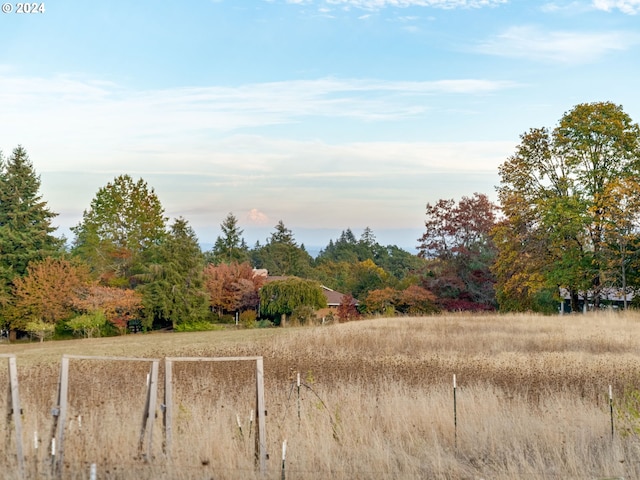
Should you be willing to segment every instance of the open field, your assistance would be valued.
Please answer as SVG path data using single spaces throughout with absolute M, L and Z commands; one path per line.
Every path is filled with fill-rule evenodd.
M 136 335 L 112 338 L 26 344 L 0 345 L 0 353 L 15 353 L 17 357 L 29 478 L 49 478 L 48 451 L 61 354 L 119 356 L 153 358 L 188 356 L 264 356 L 269 478 L 281 479 L 281 444 L 287 439 L 286 479 L 382 479 L 556 479 L 640 478 L 640 436 L 624 432 L 640 423 L 624 420 L 623 414 L 640 413 L 624 392 L 640 387 L 640 313 L 602 313 L 597 315 L 544 317 L 529 315 L 460 315 L 370 320 L 322 327 Z M 69 421 L 66 434 L 64 479 L 89 479 L 89 464 L 96 463 L 100 479 L 255 479 L 250 411 L 255 406 L 255 367 L 247 362 L 212 364 L 179 363 L 174 366 L 175 406 L 172 458 L 162 455 L 162 413 L 158 410 L 154 429 L 153 460 L 147 464 L 136 458 L 148 364 L 75 360 L 70 365 Z M 13 469 L 13 444 L 1 436 L 0 472 Z M 457 375 L 457 430 L 454 426 L 452 375 Z M 612 439 L 608 391 L 613 385 L 615 432 Z M 297 371 L 301 373 L 300 397 L 295 383 Z M 38 432 L 39 448 L 35 449 L 34 432 Z M 0 379 L 9 381 L 3 366 Z

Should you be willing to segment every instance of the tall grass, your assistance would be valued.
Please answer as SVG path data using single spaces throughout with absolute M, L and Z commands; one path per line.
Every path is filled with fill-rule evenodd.
M 623 435 L 619 423 L 612 439 L 608 403 L 608 385 L 613 386 L 616 413 L 635 408 L 622 400 L 623 391 L 640 387 L 640 314 L 611 312 L 591 315 L 545 317 L 530 315 L 448 315 L 418 318 L 377 319 L 329 326 L 222 332 L 134 335 L 118 338 L 0 346 L 0 352 L 17 354 L 24 414 L 25 446 L 30 475 L 47 472 L 45 463 L 61 353 L 151 357 L 178 356 L 264 356 L 267 411 L 268 478 L 280 478 L 280 444 L 287 438 L 287 478 L 388 479 L 406 478 L 471 479 L 640 478 L 640 442 L 636 434 Z M 177 363 L 174 367 L 174 398 L 173 451 L 169 459 L 162 454 L 162 412 L 155 421 L 154 458 L 146 465 L 137 452 L 148 364 L 71 360 L 68 425 L 65 448 L 65 478 L 88 478 L 89 464 L 98 463 L 99 478 L 237 479 L 260 478 L 254 467 L 253 425 L 248 420 L 255 403 L 255 373 L 252 363 Z M 458 439 L 454 442 L 452 375 L 457 374 Z M 0 466 L 9 472 L 14 466 L 10 445 L 5 441 Z M 36 455 L 31 439 L 36 429 L 44 440 Z M 295 383 L 298 371 L 303 381 L 299 400 Z

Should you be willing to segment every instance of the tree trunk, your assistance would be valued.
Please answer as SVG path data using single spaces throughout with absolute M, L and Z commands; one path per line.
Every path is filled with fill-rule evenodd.
M 570 296 L 571 312 L 574 313 L 579 311 L 578 300 L 578 293 L 572 290 L 570 292 Z

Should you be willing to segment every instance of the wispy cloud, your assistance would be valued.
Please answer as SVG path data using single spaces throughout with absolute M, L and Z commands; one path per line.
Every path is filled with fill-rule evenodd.
M 640 43 L 640 37 L 639 33 L 622 31 L 596 32 L 549 31 L 532 26 L 520 26 L 509 28 L 504 32 L 481 43 L 475 49 L 479 52 L 492 55 L 516 58 L 523 58 L 540 61 L 580 64 L 592 62 L 613 51 L 624 51 Z
M 159 151 L 184 142 L 197 143 L 202 139 L 243 129 L 296 123 L 305 118 L 343 119 L 359 122 L 395 122 L 423 116 L 429 112 L 434 95 L 483 95 L 518 86 L 510 82 L 475 79 L 463 79 L 417 82 L 327 78 L 250 84 L 233 87 L 193 87 L 157 90 L 132 90 L 114 84 L 60 76 L 52 78 L 23 77 L 2 75 L 0 79 L 0 124 L 4 125 L 3 136 L 28 145 L 46 145 L 50 149 L 58 147 L 72 150 L 83 147 L 96 151 L 93 161 L 98 163 L 101 151 L 144 150 Z M 109 160 L 105 157 L 104 166 L 108 166 Z
M 274 219 L 283 218 L 286 224 L 310 227 L 331 227 L 339 218 L 344 226 L 369 225 L 373 228 L 396 228 L 421 222 L 424 204 L 436 198 L 460 197 L 476 190 L 491 194 L 497 181 L 497 168 L 513 151 L 515 142 L 354 142 L 335 144 L 325 142 L 278 139 L 254 135 L 234 135 L 227 138 L 208 141 L 204 144 L 175 146 L 170 150 L 112 156 L 111 171 L 97 173 L 92 165 L 93 158 L 87 154 L 75 157 L 75 169 L 67 172 L 44 172 L 43 177 L 44 195 L 53 210 L 65 214 L 59 219 L 66 227 L 77 223 L 98 188 L 118 174 L 125 173 L 144 178 L 157 192 L 170 217 L 184 216 L 197 228 L 216 225 L 232 210 L 247 223 L 258 225 L 273 223 Z M 38 169 L 46 154 L 35 154 L 29 149 Z M 95 173 L 76 174 L 77 169 L 92 170 Z
M 610 11 L 614 10 L 618 10 L 625 14 L 634 15 L 640 12 L 640 0 L 593 0 L 593 7 L 599 10 Z
M 427 7 L 444 9 L 467 8 L 476 8 L 496 6 L 502 4 L 508 3 L 508 0 L 324 0 L 328 4 L 339 5 L 370 10 L 375 10 L 387 7 L 398 7 L 402 8 L 411 7 Z
M 5 150 L 21 143 L 26 147 L 43 179 L 43 193 L 54 211 L 61 212 L 60 225 L 75 225 L 98 188 L 121 172 L 144 178 L 158 192 L 169 215 L 187 217 L 194 226 L 216 225 L 232 210 L 253 224 L 280 218 L 293 225 L 332 226 L 341 217 L 346 225 L 362 222 L 373 227 L 390 226 L 401 228 L 421 217 L 423 205 L 433 195 L 467 194 L 482 187 L 468 186 L 476 173 L 489 191 L 498 165 L 514 147 L 500 143 L 440 143 L 361 141 L 332 143 L 319 131 L 319 140 L 296 140 L 271 137 L 270 127 L 307 122 L 322 126 L 338 120 L 361 132 L 364 123 L 422 121 L 428 116 L 438 116 L 445 95 L 468 99 L 519 86 L 510 82 L 479 79 L 458 79 L 421 82 L 331 78 L 250 84 L 233 87 L 210 86 L 156 90 L 134 90 L 111 83 L 64 76 L 50 78 L 18 77 L 13 71 L 0 75 L 0 119 L 4 138 L 13 142 Z M 310 218 L 308 211 L 317 211 L 319 200 L 324 205 L 317 217 Z M 306 139 L 314 127 L 304 126 Z M 429 198 L 421 199 L 429 191 Z

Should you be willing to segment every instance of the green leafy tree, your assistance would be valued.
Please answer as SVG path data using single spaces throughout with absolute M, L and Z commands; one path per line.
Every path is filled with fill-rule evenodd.
M 532 129 L 521 136 L 521 142 L 516 151 L 500 168 L 501 183 L 498 192 L 505 220 L 494 236 L 498 250 L 494 271 L 497 276 L 498 300 L 511 308 L 525 308 L 535 303 L 531 298 L 562 287 L 570 293 L 575 310 L 579 292 L 589 292 L 595 305 L 599 305 L 602 289 L 612 284 L 609 267 L 612 255 L 611 245 L 607 236 L 607 226 L 618 221 L 613 205 L 616 201 L 611 186 L 620 180 L 637 177 L 640 172 L 640 129 L 620 107 L 608 101 L 578 105 L 564 115 L 552 133 L 545 128 Z M 519 254 L 520 271 L 525 272 L 516 283 L 510 277 L 514 266 L 508 264 Z M 523 292 L 529 298 L 523 301 Z
M 148 265 L 144 277 L 145 283 L 140 288 L 142 292 L 147 328 L 154 324 L 162 326 L 170 325 L 175 329 L 187 328 L 191 324 L 206 322 L 209 316 L 208 299 L 203 277 L 204 259 L 194 231 L 183 218 L 177 218 L 171 226 L 169 234 L 165 236 L 162 242 L 157 248 L 158 263 Z
M 40 342 L 44 342 L 45 339 L 53 336 L 55 332 L 55 325 L 50 323 L 45 322 L 41 320 L 35 320 L 26 323 L 25 329 L 30 335 L 30 336 L 38 338 Z
M 75 235 L 72 252 L 83 259 L 104 284 L 112 286 L 135 286 L 135 275 L 141 272 L 143 264 L 151 260 L 149 256 L 152 248 L 160 243 L 165 233 L 167 219 L 164 215 L 164 210 L 154 190 L 149 188 L 144 180 L 140 179 L 136 182 L 128 175 L 120 175 L 99 190 L 91 203 L 89 210 L 85 210 L 81 222 L 72 229 Z
M 220 225 L 222 232 L 222 236 L 218 236 L 212 249 L 207 259 L 212 263 L 217 265 L 223 263 L 229 264 L 233 262 L 242 263 L 249 259 L 248 247 L 242 235 L 243 231 L 238 226 L 238 219 L 230 212 L 225 219 Z
M 292 277 L 284 280 L 278 280 L 269 282 L 264 285 L 260 292 L 260 296 L 261 314 L 273 318 L 277 321 L 284 315 L 291 315 L 294 310 L 301 306 L 308 306 L 316 309 L 325 308 L 327 305 L 326 298 L 319 283 L 311 280 Z
M 71 329 L 75 335 L 79 335 L 83 338 L 92 338 L 100 335 L 100 330 L 107 324 L 107 319 L 103 311 L 98 310 L 93 312 L 79 315 L 67 321 L 66 324 L 67 328 Z
M 29 264 L 34 261 L 40 261 L 47 257 L 60 255 L 65 241 L 52 235 L 55 230 L 51 223 L 56 214 L 50 210 L 40 194 L 41 182 L 24 148 L 19 145 L 6 161 L 0 153 L 0 305 L 7 306 L 11 301 L 11 290 L 15 279 L 25 275 Z

